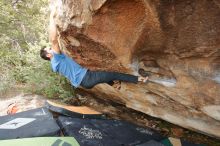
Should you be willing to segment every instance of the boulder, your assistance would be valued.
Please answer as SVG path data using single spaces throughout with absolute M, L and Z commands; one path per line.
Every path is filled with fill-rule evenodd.
M 220 32 L 220 0 L 202 0 L 198 1 L 190 0 L 183 1 L 177 0 L 168 1 L 160 0 L 55 0 L 51 0 L 50 7 L 56 10 L 54 18 L 60 33 L 60 44 L 79 64 L 92 70 L 97 70 L 114 71 L 136 75 L 141 68 L 145 71 L 151 74 L 150 81 L 146 84 L 141 83 L 137 84 L 122 83 L 120 91 L 106 84 L 99 84 L 92 89 L 84 91 L 91 93 L 97 97 L 109 99 L 127 106 L 128 107 L 192 130 L 216 137 L 220 138 Z

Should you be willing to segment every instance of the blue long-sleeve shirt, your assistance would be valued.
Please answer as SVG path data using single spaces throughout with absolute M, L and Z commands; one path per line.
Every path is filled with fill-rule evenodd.
M 85 75 L 88 69 L 84 68 L 78 64 L 71 58 L 64 54 L 61 54 L 53 53 L 53 58 L 52 56 L 51 62 L 52 70 L 55 72 L 57 72 L 69 79 L 71 83 L 74 87 L 78 87 L 82 81 L 82 80 Z

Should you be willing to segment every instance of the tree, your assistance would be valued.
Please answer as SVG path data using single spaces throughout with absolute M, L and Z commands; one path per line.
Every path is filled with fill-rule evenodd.
M 48 40 L 47 27 L 49 23 L 49 14 L 48 1 L 46 0 L 1 0 L 0 5 L 1 10 L 0 13 L 0 74 L 1 72 L 0 81 L 0 91 L 4 90 L 16 84 L 20 84 L 21 83 L 27 85 L 28 89 L 32 89 L 32 92 L 44 93 L 49 96 L 67 96 L 71 96 L 72 92 L 67 81 L 63 78 L 52 73 L 50 67 L 49 63 L 41 60 L 39 56 L 39 51 L 42 45 L 49 45 Z

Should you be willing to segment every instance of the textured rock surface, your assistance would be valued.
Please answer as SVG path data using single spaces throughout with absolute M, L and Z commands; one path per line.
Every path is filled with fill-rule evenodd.
M 149 84 L 134 84 L 122 83 L 122 88 L 117 90 L 106 84 L 99 85 L 88 91 L 101 98 L 107 98 L 120 103 L 124 104 L 128 107 L 165 120 L 175 124 L 213 136 L 220 137 L 220 32 L 220 0 L 189 0 L 185 1 L 175 0 L 170 1 L 158 0 L 56 0 L 52 0 L 51 5 L 51 9 L 56 9 L 56 13 L 54 17 L 60 31 L 61 38 L 60 42 L 78 63 L 92 70 L 101 70 L 125 72 L 137 75 L 139 67 L 152 73 Z

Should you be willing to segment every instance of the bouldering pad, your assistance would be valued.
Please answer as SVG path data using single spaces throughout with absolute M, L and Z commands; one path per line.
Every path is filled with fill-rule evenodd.
M 76 140 L 72 137 L 38 137 L 34 138 L 27 138 L 17 139 L 5 140 L 1 140 L 0 143 L 1 146 L 80 146 Z
M 0 138 L 1 140 L 6 139 L 25 138 L 31 137 L 48 136 L 58 136 L 60 133 L 60 129 L 56 122 L 53 118 L 52 114 L 49 112 L 47 108 L 39 108 L 27 111 L 18 113 L 13 115 L 9 115 L 0 117 Z
M 69 105 L 60 104 L 47 100 L 45 104 L 48 109 L 54 112 L 64 115 L 72 117 L 85 118 L 105 118 L 105 115 L 88 107 L 84 106 L 67 106 Z
M 162 143 L 166 146 L 204 146 L 206 145 L 200 144 L 196 144 L 188 142 L 184 140 L 183 140 L 176 138 L 171 137 L 167 138 L 161 141 L 161 143 Z
M 150 129 L 144 128 L 124 121 L 116 120 L 91 119 L 84 119 L 74 118 L 61 116 L 59 117 L 58 118 L 58 123 L 63 130 L 64 135 L 67 136 L 71 136 L 75 137 L 79 144 L 84 146 L 99 145 L 112 146 L 131 145 L 135 145 L 143 143 L 152 140 L 160 141 L 161 140 L 165 138 Z

